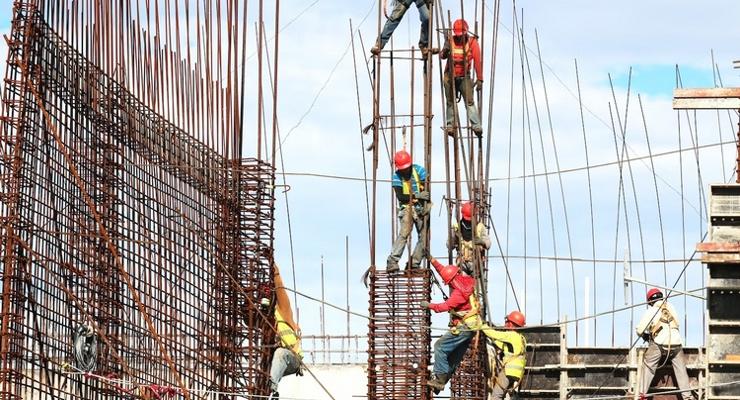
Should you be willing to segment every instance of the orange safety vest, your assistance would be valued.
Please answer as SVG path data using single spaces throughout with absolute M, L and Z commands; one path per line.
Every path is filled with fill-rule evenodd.
M 454 76 L 459 77 L 465 76 L 468 72 L 470 68 L 471 60 L 469 59 L 471 55 L 469 45 L 470 39 L 465 41 L 464 45 L 457 45 L 453 39 L 450 43 L 451 49 L 451 59 L 452 57 Z

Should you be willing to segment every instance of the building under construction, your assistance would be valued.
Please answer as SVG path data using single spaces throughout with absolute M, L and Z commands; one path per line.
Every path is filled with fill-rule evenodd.
M 502 310 L 520 309 L 528 315 L 526 372 L 514 396 L 536 399 L 637 398 L 643 353 L 634 334 L 633 309 L 645 306 L 640 291 L 650 285 L 702 309 L 701 345 L 684 348 L 694 395 L 707 399 L 740 398 L 740 232 L 736 231 L 740 214 L 740 144 L 735 173 L 722 184 L 707 185 L 702 179 L 698 150 L 740 143 L 734 111 L 740 109 L 740 88 L 676 89 L 673 105 L 678 114 L 679 148 L 662 155 L 695 153 L 699 224 L 706 233 L 686 255 L 686 236 L 682 240 L 682 254 L 671 260 L 669 222 L 664 230 L 658 169 L 642 111 L 648 155 L 637 155 L 627 142 L 629 86 L 624 110 L 615 97 L 609 108 L 616 162 L 589 162 L 584 101 L 576 81 L 586 167 L 565 168 L 570 149 L 557 149 L 539 40 L 533 50 L 514 6 L 511 17 L 511 117 L 514 113 L 514 70 L 521 72 L 521 142 L 509 133 L 506 175 L 495 172 L 493 106 L 496 65 L 505 8 L 500 1 L 475 1 L 469 9 L 435 0 L 425 3 L 427 47 L 395 47 L 393 41 L 370 55 L 357 26 L 349 25 L 357 100 L 372 116 L 360 114 L 367 215 L 367 312 L 350 311 L 349 252 L 347 243 L 346 307 L 325 299 L 322 262 L 320 299 L 297 284 L 284 288 L 275 286 L 276 199 L 289 190 L 284 167 L 275 164 L 283 144 L 278 124 L 280 1 L 139 1 L 97 2 L 49 0 L 13 1 L 0 134 L 0 213 L 2 268 L 2 320 L 0 350 L 0 399 L 196 398 L 205 399 L 269 398 L 271 357 L 277 345 L 273 306 L 276 288 L 291 291 L 297 308 L 308 302 L 321 309 L 319 335 L 303 334 L 306 373 L 299 385 L 286 380 L 290 399 L 341 398 L 332 387 L 343 370 L 364 375 L 349 395 L 375 400 L 439 398 L 428 387 L 434 340 L 449 329 L 420 305 L 446 293 L 425 258 L 421 268 L 390 272 L 380 251 L 406 227 L 411 232 L 408 253 L 419 240 L 441 261 L 458 262 L 451 246 L 442 254 L 464 201 L 475 203 L 472 225 L 481 222 L 494 240 L 488 252 L 475 252 L 471 263 L 482 319 L 500 322 Z M 466 18 L 491 75 L 474 99 L 484 132 L 477 136 L 467 110 L 446 116 L 443 81 L 448 67 L 436 54 L 451 38 L 454 19 Z M 396 199 L 386 191 L 394 153 L 406 149 L 417 164 L 438 174 L 424 182 L 445 217 L 421 223 L 418 236 L 396 216 Z M 477 333 L 451 380 L 448 398 L 488 400 L 495 380 L 485 336 Z M 616 217 L 606 224 L 618 228 L 608 245 L 598 244 L 593 204 L 599 190 L 591 174 L 609 166 L 617 178 Z M 704 110 L 734 121 L 732 138 L 700 146 L 696 115 L 685 110 Z M 577 171 L 588 173 L 587 200 L 570 207 L 584 215 L 568 217 L 563 173 Z M 653 381 L 652 398 L 681 399 L 670 364 L 663 364 Z M 346 333 L 327 332 L 327 306 L 347 318 Z M 385 1 L 371 9 L 376 27 L 364 29 L 378 37 L 385 27 Z M 638 196 L 640 180 L 649 181 L 651 207 Z M 589 341 L 587 332 L 611 332 L 611 342 Z M 579 243 L 575 231 L 589 225 L 591 243 Z M 352 334 L 349 318 L 361 319 L 368 330 Z M 690 148 L 681 143 L 681 118 L 689 127 Z M 682 228 L 685 233 L 684 176 L 680 176 Z M 700 289 L 686 288 L 688 274 L 702 277 Z M 611 304 L 597 306 L 598 290 L 608 290 Z M 619 346 L 614 334 L 628 336 L 631 346 Z M 649 172 L 642 177 L 632 166 L 640 161 Z M 582 294 L 581 274 L 594 279 Z M 648 263 L 660 276 L 649 283 Z M 445 121 L 455 120 L 454 129 L 439 130 Z M 577 259 L 578 249 L 592 253 L 589 259 Z M 617 304 L 616 288 L 624 291 L 624 304 Z M 650 260 L 649 251 L 660 248 L 662 256 Z M 623 310 L 631 314 L 623 320 L 614 316 Z M 680 323 L 688 330 L 688 311 Z M 256 21 L 253 33 L 246 21 Z

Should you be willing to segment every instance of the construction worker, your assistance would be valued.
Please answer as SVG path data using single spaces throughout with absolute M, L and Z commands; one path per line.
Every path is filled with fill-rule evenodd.
M 404 251 L 411 233 L 412 223 L 416 228 L 418 239 L 412 255 L 411 268 L 419 268 L 420 264 L 426 253 L 425 239 L 429 212 L 431 208 L 430 193 L 424 188 L 427 177 L 426 169 L 416 164 L 412 164 L 411 155 L 403 149 L 394 154 L 394 162 L 396 170 L 392 178 L 392 186 L 399 203 L 397 215 L 399 222 L 399 234 L 392 246 L 391 252 L 387 259 L 387 272 L 394 272 L 399 270 L 398 262 Z
M 276 264 L 273 269 L 275 274 L 274 276 L 276 291 L 275 324 L 278 337 L 278 346 L 273 355 L 270 371 L 270 379 L 271 399 L 279 399 L 278 384 L 283 377 L 292 374 L 303 375 L 301 370 L 303 354 L 301 346 L 300 329 L 293 319 L 289 298 L 286 293 Z M 263 306 L 266 300 L 269 307 L 269 300 L 263 298 Z
M 401 21 L 406 12 L 414 2 L 418 10 L 421 27 L 419 43 L 419 47 L 425 54 L 429 41 L 429 6 L 432 0 L 395 0 L 395 6 L 390 16 L 384 10 L 387 20 L 381 33 L 376 43 L 370 50 L 373 55 L 378 55 L 384 47 Z
M 450 288 L 450 296 L 444 303 L 430 303 L 422 301 L 421 306 L 437 312 L 449 312 L 451 317 L 450 329 L 434 343 L 434 357 L 433 378 L 426 383 L 437 393 L 443 390 L 450 377 L 457 368 L 477 330 L 481 329 L 483 325 L 479 313 L 479 304 L 474 290 L 476 281 L 473 277 L 461 274 L 459 268 L 454 265 L 445 265 L 433 258 L 429 259 L 441 278 Z
M 636 328 L 636 334 L 650 343 L 644 355 L 641 371 L 640 388 L 640 395 L 643 399 L 648 392 L 653 378 L 661 360 L 664 360 L 662 365 L 671 361 L 677 385 L 684 399 L 693 399 L 685 363 L 684 356 L 676 311 L 664 298 L 663 294 L 658 288 L 652 288 L 647 293 L 648 308 L 644 313 Z
M 454 136 L 456 131 L 455 116 L 456 109 L 455 105 L 457 96 L 461 95 L 466 104 L 467 114 L 472 130 L 479 138 L 482 134 L 481 121 L 474 102 L 473 83 L 470 73 L 471 64 L 473 65 L 477 79 L 475 83 L 476 90 L 481 91 L 483 82 L 481 52 L 476 38 L 468 34 L 468 23 L 462 19 L 458 19 L 453 23 L 452 32 L 452 41 L 447 38 L 440 56 L 443 60 L 451 57 L 446 66 L 443 80 L 445 89 L 446 105 L 446 125 L 445 129 L 448 134 Z
M 492 394 L 490 399 L 504 399 L 505 395 L 514 391 L 521 382 L 526 364 L 526 341 L 523 335 L 515 330 L 515 329 L 524 327 L 526 322 L 524 314 L 518 311 L 513 311 L 507 315 L 505 322 L 505 330 L 499 330 L 491 328 L 486 325 L 482 330 L 485 335 L 492 340 L 496 356 L 494 357 L 496 366 Z
M 458 222 L 452 224 L 452 234 L 447 248 L 453 248 L 457 249 L 457 258 L 456 263 L 466 274 L 473 275 L 474 271 L 473 264 L 475 251 L 479 251 L 479 254 L 483 255 L 485 250 L 489 249 L 491 245 L 491 241 L 487 234 L 485 225 L 479 221 L 476 225 L 475 230 L 473 230 L 472 223 L 473 206 L 472 202 L 465 202 L 461 208 L 461 217 Z

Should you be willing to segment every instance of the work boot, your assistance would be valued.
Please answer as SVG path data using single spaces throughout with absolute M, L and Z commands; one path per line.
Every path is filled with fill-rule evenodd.
M 479 126 L 474 126 L 473 125 L 472 130 L 477 137 L 480 138 L 482 137 L 482 128 Z
M 390 274 L 391 273 L 395 273 L 399 271 L 400 269 L 397 263 L 397 262 L 388 261 L 387 264 L 386 268 L 386 272 Z
M 405 266 L 405 270 L 415 270 L 420 268 L 420 265 L 416 263 L 412 262 L 407 262 Z
M 435 374 L 433 379 L 427 381 L 427 386 L 431 387 L 434 391 L 436 395 L 444 389 L 446 384 L 449 378 L 447 374 Z
M 455 137 L 456 133 L 456 131 L 455 127 L 451 125 L 447 125 L 444 129 L 446 134 L 450 136 L 451 137 Z

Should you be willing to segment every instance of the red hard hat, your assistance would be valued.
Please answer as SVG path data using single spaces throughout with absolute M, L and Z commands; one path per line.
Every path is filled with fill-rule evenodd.
M 462 205 L 461 209 L 462 219 L 467 221 L 471 221 L 472 215 L 473 206 L 471 202 L 467 202 Z
M 436 268 L 440 276 L 445 284 L 449 284 L 452 280 L 459 272 L 459 268 L 454 265 L 445 265 Z
M 526 322 L 525 315 L 519 311 L 511 311 L 506 318 L 506 321 L 509 322 L 518 327 L 522 327 L 525 326 Z
M 406 150 L 402 150 L 395 153 L 394 158 L 394 163 L 397 170 L 402 170 L 410 167 L 412 163 L 411 156 Z
M 663 293 L 657 288 L 651 288 L 647 293 L 646 297 L 647 301 L 657 300 L 659 298 L 663 298 Z
M 453 35 L 456 36 L 460 36 L 465 35 L 468 31 L 469 28 L 467 22 L 463 19 L 457 19 L 453 24 Z

